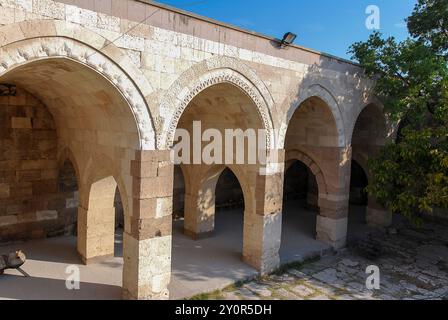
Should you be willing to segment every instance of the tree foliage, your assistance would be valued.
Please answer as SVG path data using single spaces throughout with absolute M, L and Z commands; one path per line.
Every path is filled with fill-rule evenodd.
M 349 51 L 365 70 L 366 75 L 376 80 L 376 94 L 384 101 L 385 111 L 390 119 L 400 123 L 399 137 L 396 142 L 386 145 L 377 157 L 368 161 L 371 178 L 367 191 L 376 198 L 385 207 L 395 213 L 402 214 L 417 223 L 422 213 L 431 212 L 435 207 L 448 208 L 448 49 L 448 0 L 419 0 L 411 16 L 407 19 L 409 32 L 413 36 L 399 43 L 392 37 L 385 38 L 378 32 L 374 32 L 366 42 L 359 42 L 352 45 Z

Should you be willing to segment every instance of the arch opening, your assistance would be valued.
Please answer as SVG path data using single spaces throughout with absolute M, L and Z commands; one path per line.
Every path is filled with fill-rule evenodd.
M 291 117 L 285 136 L 285 151 L 286 155 L 284 185 L 284 197 L 282 221 L 282 240 L 280 250 L 280 258 L 282 262 L 290 262 L 302 259 L 305 255 L 329 248 L 329 244 L 316 240 L 318 231 L 318 223 L 321 212 L 321 203 L 326 204 L 327 195 L 331 192 L 338 192 L 338 183 L 328 183 L 333 180 L 337 181 L 340 168 L 341 142 L 341 133 L 332 110 L 322 97 L 312 96 L 302 102 Z
M 297 261 L 306 251 L 305 246 L 314 241 L 316 234 L 316 218 L 319 212 L 318 201 L 319 187 L 315 176 L 308 166 L 300 160 L 289 160 L 286 164 L 285 169 L 283 199 L 282 230 L 282 235 L 280 251 L 280 258 L 282 262 L 286 262 Z
M 113 263 L 121 264 L 121 239 L 114 237 L 116 227 L 124 228 L 124 216 L 129 215 L 130 175 L 124 168 L 129 168 L 132 158 L 141 145 L 138 126 L 128 101 L 114 84 L 101 73 L 84 64 L 65 57 L 47 57 L 17 65 L 2 74 L 0 82 L 15 89 L 10 95 L 0 97 L 1 149 L 0 188 L 2 192 L 0 203 L 0 241 L 30 239 L 28 255 L 33 256 L 40 250 L 37 245 L 53 247 L 47 244 L 60 242 L 67 250 L 48 250 L 47 259 L 70 263 L 95 263 L 97 258 L 119 259 Z M 102 177 L 117 177 L 120 187 L 119 192 L 115 181 L 105 197 L 93 196 L 100 172 Z M 99 215 L 89 214 L 91 210 L 110 212 L 106 215 Z M 107 198 L 107 207 L 101 208 L 99 203 Z M 76 255 L 77 251 L 82 254 L 81 260 Z M 116 298 L 120 298 L 121 293 L 117 292 Z
M 360 113 L 355 123 L 352 136 L 352 154 L 350 184 L 350 204 L 348 220 L 348 232 L 349 240 L 355 240 L 358 234 L 362 234 L 367 224 L 370 224 L 369 211 L 371 207 L 375 208 L 374 213 L 381 214 L 377 207 L 375 199 L 368 195 L 366 191 L 369 182 L 370 176 L 368 165 L 369 159 L 374 158 L 380 151 L 381 147 L 385 145 L 387 138 L 387 124 L 386 119 L 380 107 L 372 103 L 364 107 Z
M 200 163 L 194 164 L 193 143 L 190 144 L 188 149 L 182 149 L 182 159 L 186 159 L 183 153 L 189 153 L 188 161 L 181 164 L 175 169 L 175 175 L 173 195 L 173 210 L 175 218 L 173 232 L 173 281 L 185 281 L 176 275 L 186 272 L 189 262 L 199 267 L 194 271 L 207 278 L 214 278 L 216 282 L 226 279 L 238 280 L 244 275 L 255 273 L 255 269 L 242 262 L 244 219 L 247 201 L 251 201 L 250 186 L 247 176 L 248 171 L 258 172 L 258 165 L 248 165 L 249 141 L 247 136 L 240 151 L 235 140 L 231 155 L 235 161 L 240 152 L 244 154 L 244 164 L 225 164 L 226 155 L 225 142 L 209 154 L 215 156 L 218 151 L 223 156 L 207 164 L 201 156 Z M 209 130 L 213 130 L 225 138 L 227 130 L 254 130 L 263 129 L 264 125 L 256 105 L 249 96 L 238 87 L 230 83 L 220 83 L 208 87 L 195 96 L 185 109 L 179 120 L 177 128 L 182 129 L 192 138 L 196 134 L 194 124 L 200 122 L 199 139 Z M 218 275 L 215 268 L 218 264 L 230 266 L 227 270 Z M 204 139 L 200 145 L 201 153 L 213 140 Z M 199 291 L 204 282 L 198 279 L 192 289 Z M 213 254 L 214 260 L 207 259 L 208 253 Z M 175 151 L 177 143 L 182 143 L 183 137 L 175 142 Z M 183 217 L 178 214 L 183 207 Z
M 80 209 L 78 215 L 78 251 L 87 265 L 98 260 L 98 258 L 122 258 L 124 221 L 121 215 L 121 196 L 117 182 L 113 176 L 107 176 L 107 177 L 95 179 L 90 188 L 88 198 L 87 207 Z
M 302 102 L 293 115 L 288 125 L 285 142 L 285 149 L 286 151 L 294 149 L 332 147 L 338 147 L 339 145 L 338 138 L 339 134 L 333 114 L 331 110 L 324 100 L 320 99 L 319 97 L 313 96 Z

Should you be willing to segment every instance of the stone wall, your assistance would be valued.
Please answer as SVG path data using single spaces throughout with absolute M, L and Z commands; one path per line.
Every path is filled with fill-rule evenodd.
M 173 115 L 178 113 L 172 99 L 179 89 L 179 95 L 173 99 L 184 100 L 185 87 L 196 82 L 199 77 L 208 75 L 212 70 L 221 70 L 220 78 L 230 69 L 236 71 L 238 80 L 248 78 L 260 95 L 260 102 L 267 105 L 271 112 L 273 127 L 280 131 L 279 148 L 283 148 L 284 134 L 288 124 L 287 115 L 296 108 L 304 96 L 318 88 L 334 102 L 331 112 L 338 123 L 341 144 L 350 139 L 356 117 L 371 97 L 366 93 L 373 83 L 360 77 L 360 69 L 354 64 L 308 49 L 297 46 L 282 50 L 273 45 L 273 40 L 267 37 L 167 8 L 162 5 L 135 0 L 59 0 L 0 0 L 0 25 L 8 25 L 25 21 L 38 23 L 42 34 L 52 33 L 55 28 L 60 35 L 76 26 L 82 29 L 76 32 L 82 33 L 81 41 L 87 41 L 99 36 L 115 43 L 104 50 L 108 55 L 114 46 L 126 54 L 126 62 L 119 61 L 126 72 L 139 69 L 138 81 L 146 82 L 145 96 L 159 135 L 165 136 L 173 124 Z M 56 27 L 44 21 L 66 22 L 70 27 L 60 24 Z M 159 147 L 166 148 L 163 140 Z M 143 23 L 139 24 L 145 17 L 149 18 Z M 23 28 L 25 34 L 29 33 L 27 28 Z M 100 39 L 94 39 L 95 45 Z
M 16 96 L 0 96 L 0 103 L 0 241 L 4 241 L 48 236 L 61 234 L 72 231 L 76 220 L 77 198 L 76 174 L 71 164 L 67 160 L 60 169 L 57 158 L 57 136 L 53 118 L 45 106 L 31 95 L 18 87 Z

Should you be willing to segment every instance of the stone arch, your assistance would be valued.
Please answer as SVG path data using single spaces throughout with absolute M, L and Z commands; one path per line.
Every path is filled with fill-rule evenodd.
M 278 138 L 278 148 L 284 148 L 285 146 L 286 135 L 289 124 L 295 113 L 302 103 L 313 97 L 319 98 L 321 100 L 328 106 L 333 116 L 337 132 L 337 142 L 339 147 L 343 147 L 346 146 L 345 125 L 339 105 L 333 94 L 326 88 L 320 84 L 313 84 L 300 90 L 297 98 L 292 103 L 288 102 L 288 105 L 282 110 L 287 110 L 285 122 L 281 126 Z
M 201 175 L 201 179 L 197 179 L 197 186 L 200 190 L 206 180 L 212 183 L 209 185 L 213 187 L 213 193 L 215 193 L 215 188 L 218 181 L 224 170 L 229 169 L 236 177 L 242 189 L 244 198 L 245 204 L 249 204 L 248 200 L 251 198 L 250 193 L 251 191 L 250 186 L 244 173 L 237 165 L 215 165 L 210 168 L 206 169 Z
M 112 84 L 120 93 L 128 104 L 135 120 L 138 130 L 141 149 L 148 150 L 155 149 L 155 133 L 151 116 L 151 111 L 145 97 L 149 96 L 153 90 L 144 76 L 124 52 L 93 31 L 72 23 L 56 20 L 37 20 L 33 21 L 25 21 L 0 27 L 0 33 L 4 38 L 0 47 L 0 55 L 4 58 L 0 64 L 0 77 L 13 70 L 28 63 L 45 59 L 63 58 L 78 62 L 100 74 Z
M 186 198 L 185 202 L 186 206 L 184 229 L 186 234 L 194 239 L 207 235 L 214 231 L 215 215 L 216 187 L 219 180 L 225 170 L 228 169 L 234 174 L 242 191 L 245 207 L 245 212 L 251 211 L 254 205 L 251 202 L 252 197 L 250 183 L 242 170 L 236 165 L 214 165 L 206 167 L 198 168 L 196 172 L 194 167 L 190 172 L 188 169 L 188 176 L 194 176 L 199 178 L 186 184 Z
M 368 169 L 368 159 L 367 155 L 363 154 L 359 152 L 355 152 L 353 153 L 352 154 L 352 160 L 356 161 L 363 170 L 368 180 L 370 180 L 370 172 Z
M 130 189 L 126 187 L 125 181 L 120 173 L 120 168 L 113 166 L 107 168 L 101 164 L 108 163 L 112 164 L 114 163 L 111 158 L 103 154 L 96 154 L 89 157 L 86 163 L 82 177 L 84 183 L 87 188 L 81 193 L 80 189 L 80 195 L 81 205 L 88 209 L 88 205 L 91 186 L 97 182 L 108 177 L 113 177 L 113 178 L 120 193 L 125 216 L 131 216 L 128 198 Z
M 58 167 L 61 168 L 66 160 L 69 160 L 73 166 L 76 174 L 76 178 L 79 185 L 81 182 L 81 175 L 80 170 L 77 159 L 76 158 L 74 154 L 69 147 L 65 147 L 59 152 L 58 157 Z
M 296 150 L 291 150 L 286 153 L 285 162 L 286 163 L 292 160 L 296 160 L 300 161 L 306 165 L 310 170 L 315 177 L 318 185 L 319 193 L 324 195 L 328 194 L 327 190 L 327 186 L 323 172 L 315 161 L 302 151 Z M 286 167 L 285 170 L 286 172 Z
M 160 105 L 160 118 L 158 122 L 163 123 L 163 127 L 160 131 L 158 142 L 158 149 L 169 149 L 174 142 L 174 134 L 181 116 L 183 112 L 196 95 L 215 84 L 228 83 L 233 85 L 249 96 L 256 106 L 266 132 L 266 145 L 268 150 L 274 146 L 274 137 L 272 120 L 270 110 L 273 110 L 274 102 L 266 86 L 251 69 L 237 59 L 233 58 L 218 56 L 197 64 L 182 74 L 179 78 L 170 88 L 162 98 Z
M 107 176 L 93 182 L 90 186 L 87 198 L 87 207 L 81 208 L 78 212 L 78 234 L 77 249 L 86 265 L 94 259 L 105 257 L 113 256 L 114 252 L 115 220 L 114 200 L 117 183 L 113 176 Z
M 360 117 L 368 108 L 374 112 L 381 117 L 381 123 L 377 124 L 384 126 L 384 138 L 385 140 L 390 137 L 393 139 L 397 132 L 398 124 L 394 124 L 387 115 L 384 114 L 384 106 L 378 98 L 373 97 L 358 110 L 355 111 L 353 115 L 353 119 L 348 130 L 349 137 L 347 142 L 351 145 L 353 142 L 353 136 L 355 133 L 356 124 L 357 124 Z

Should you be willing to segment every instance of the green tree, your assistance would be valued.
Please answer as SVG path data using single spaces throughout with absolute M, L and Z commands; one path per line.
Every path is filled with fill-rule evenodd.
M 352 45 L 349 51 L 365 70 L 366 75 L 376 80 L 376 93 L 383 101 L 387 115 L 394 121 L 400 122 L 400 129 L 397 141 L 384 147 L 377 158 L 369 160 L 369 168 L 372 177 L 367 190 L 371 195 L 375 196 L 382 205 L 393 212 L 401 214 L 418 224 L 422 213 L 431 212 L 435 207 L 448 208 L 448 47 L 448 0 L 419 0 L 407 22 L 411 37 L 399 43 L 393 37 L 385 38 L 378 32 L 374 32 L 366 42 L 358 42 Z

